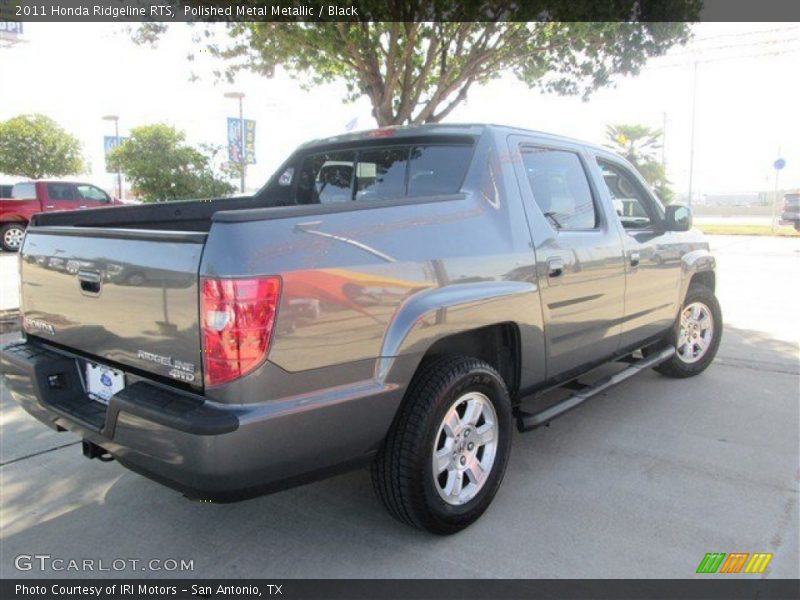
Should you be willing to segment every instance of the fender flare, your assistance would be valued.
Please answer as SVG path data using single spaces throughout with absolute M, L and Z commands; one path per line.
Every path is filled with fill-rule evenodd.
M 686 295 L 691 280 L 694 275 L 701 272 L 715 272 L 716 266 L 716 260 L 709 250 L 705 249 L 699 249 L 684 254 L 681 259 L 681 288 L 680 301 L 682 302 Z
M 402 363 L 407 367 L 400 369 L 406 375 L 406 369 L 412 366 L 414 370 L 424 354 L 435 342 L 448 336 L 501 323 L 536 322 L 534 313 L 529 319 L 525 318 L 524 309 L 528 306 L 532 312 L 540 306 L 534 297 L 539 293 L 536 283 L 513 281 L 491 281 L 474 283 L 454 284 L 421 291 L 407 299 L 394 314 L 382 341 L 380 357 L 376 366 L 376 378 L 380 381 L 394 381 L 403 376 L 392 371 Z M 410 356 L 416 357 L 410 366 L 407 361 L 397 359 Z

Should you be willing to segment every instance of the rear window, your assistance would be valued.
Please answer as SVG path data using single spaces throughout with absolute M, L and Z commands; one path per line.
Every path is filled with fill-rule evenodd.
M 346 202 L 352 200 L 352 179 L 355 166 L 355 153 L 351 151 L 319 153 L 305 158 L 297 183 L 296 200 L 298 204 L 308 204 Z
M 410 145 L 404 146 L 328 152 L 309 155 L 303 161 L 298 178 L 295 196 L 297 204 L 320 204 L 354 201 L 368 201 L 436 195 L 452 194 L 459 191 L 470 161 L 472 145 Z
M 13 186 L 11 195 L 13 199 L 24 200 L 36 199 L 36 191 L 34 183 L 20 183 Z
M 471 156 L 472 146 L 417 146 L 412 149 L 410 157 L 407 196 L 420 196 L 450 194 L 458 191 L 464 178 Z
M 371 200 L 397 198 L 405 196 L 405 177 L 408 160 L 409 148 L 391 148 L 385 149 L 366 150 L 359 152 L 358 159 L 355 200 Z

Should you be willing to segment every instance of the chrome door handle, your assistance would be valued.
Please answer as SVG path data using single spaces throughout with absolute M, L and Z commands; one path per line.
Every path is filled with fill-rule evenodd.
M 640 262 L 640 254 L 638 251 L 634 251 L 630 253 L 629 262 L 631 267 L 635 267 L 639 266 Z
M 94 283 L 98 283 L 102 281 L 102 274 L 98 271 L 80 269 L 77 275 L 79 280 Z
M 85 209 L 88 207 L 85 205 L 80 205 L 79 208 L 81 209 Z
M 553 258 L 548 260 L 548 277 L 557 277 L 561 276 L 564 272 L 565 266 L 564 260 L 560 258 Z
M 55 207 L 54 205 L 50 204 L 48 205 L 46 205 L 45 208 L 51 209 Z

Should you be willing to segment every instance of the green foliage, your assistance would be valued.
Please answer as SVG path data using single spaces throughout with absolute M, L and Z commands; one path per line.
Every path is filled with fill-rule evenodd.
M 109 166 L 115 170 L 119 169 L 131 182 L 134 191 L 144 202 L 219 197 L 233 192 L 235 187 L 214 173 L 209 156 L 185 143 L 185 134 L 165 124 L 152 124 L 132 129 L 129 136 L 121 145 L 110 152 L 108 158 Z
M 0 172 L 7 174 L 35 179 L 73 175 L 83 172 L 85 167 L 81 152 L 81 145 L 78 139 L 64 130 L 53 120 L 41 114 L 17 116 L 0 123 Z
M 379 126 L 439 122 L 466 98 L 472 85 L 483 84 L 509 71 L 530 87 L 560 94 L 588 96 L 593 90 L 611 84 L 615 76 L 637 74 L 648 58 L 664 54 L 672 45 L 689 40 L 689 26 L 683 22 L 697 16 L 698 0 L 664 0 L 664 22 L 635 22 L 638 3 L 628 0 L 610 2 L 607 22 L 576 22 L 585 14 L 584 3 L 596 12 L 597 0 L 568 0 L 513 2 L 493 2 L 478 0 L 460 2 L 392 3 L 364 0 L 357 5 L 368 13 L 358 22 L 239 22 L 227 24 L 227 43 L 218 43 L 209 35 L 208 51 L 226 62 L 225 76 L 232 81 L 238 72 L 246 69 L 270 78 L 278 67 L 286 70 L 309 88 L 324 82 L 343 81 L 348 89 L 347 102 L 365 94 L 372 102 L 374 116 Z M 133 36 L 138 43 L 155 43 L 164 29 L 145 23 Z M 515 20 L 536 19 L 546 7 L 553 22 L 509 22 Z M 254 1 L 251 5 L 262 6 L 269 3 Z M 389 16 L 398 22 L 386 22 Z M 492 19 L 507 22 L 486 22 Z
M 659 196 L 664 204 L 670 204 L 674 198 L 674 194 L 670 187 L 670 183 L 666 176 L 664 166 L 659 160 L 655 153 L 661 148 L 663 133 L 660 129 L 656 129 L 636 124 L 619 124 L 607 126 L 606 135 L 608 142 L 606 146 L 632 163 Z

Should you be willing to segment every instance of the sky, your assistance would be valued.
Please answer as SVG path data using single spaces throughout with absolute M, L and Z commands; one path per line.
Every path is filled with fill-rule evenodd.
M 666 56 L 652 59 L 638 76 L 617 79 L 615 86 L 597 91 L 589 101 L 540 93 L 527 87 L 508 74 L 470 91 L 467 102 L 451 113 L 445 122 L 490 122 L 523 127 L 603 143 L 607 124 L 638 123 L 665 129 L 666 172 L 679 196 L 688 193 L 691 144 L 694 65 L 697 61 L 693 185 L 695 200 L 707 194 L 732 194 L 774 189 L 775 182 L 774 161 L 780 156 L 787 161 L 779 182 L 781 189 L 800 188 L 800 76 L 800 23 L 704 23 L 693 26 L 694 40 L 687 46 L 673 47 Z M 299 82 L 282 71 L 271 79 L 243 73 L 233 85 L 214 79 L 212 69 L 222 66 L 191 38 L 198 29 L 174 23 L 156 49 L 133 45 L 126 26 L 112 23 L 24 23 L 24 42 L 0 50 L 0 120 L 24 113 L 45 113 L 80 139 L 91 169 L 83 178 L 113 191 L 115 176 L 104 172 L 103 136 L 113 134 L 113 124 L 102 120 L 102 115 L 119 114 L 121 136 L 134 126 L 163 121 L 185 131 L 191 144 L 226 144 L 226 116 L 237 116 L 237 103 L 223 96 L 228 91 L 244 91 L 245 118 L 256 120 L 256 164 L 248 167 L 248 190 L 258 189 L 295 147 L 306 140 L 342 133 L 347 123 L 357 118 L 357 130 L 375 127 L 366 98 L 345 105 L 343 83 L 334 83 L 303 90 Z M 193 63 L 186 60 L 190 51 L 198 57 Z M 199 81 L 189 81 L 193 72 L 200 75 Z M 0 182 L 14 180 L 0 175 Z

